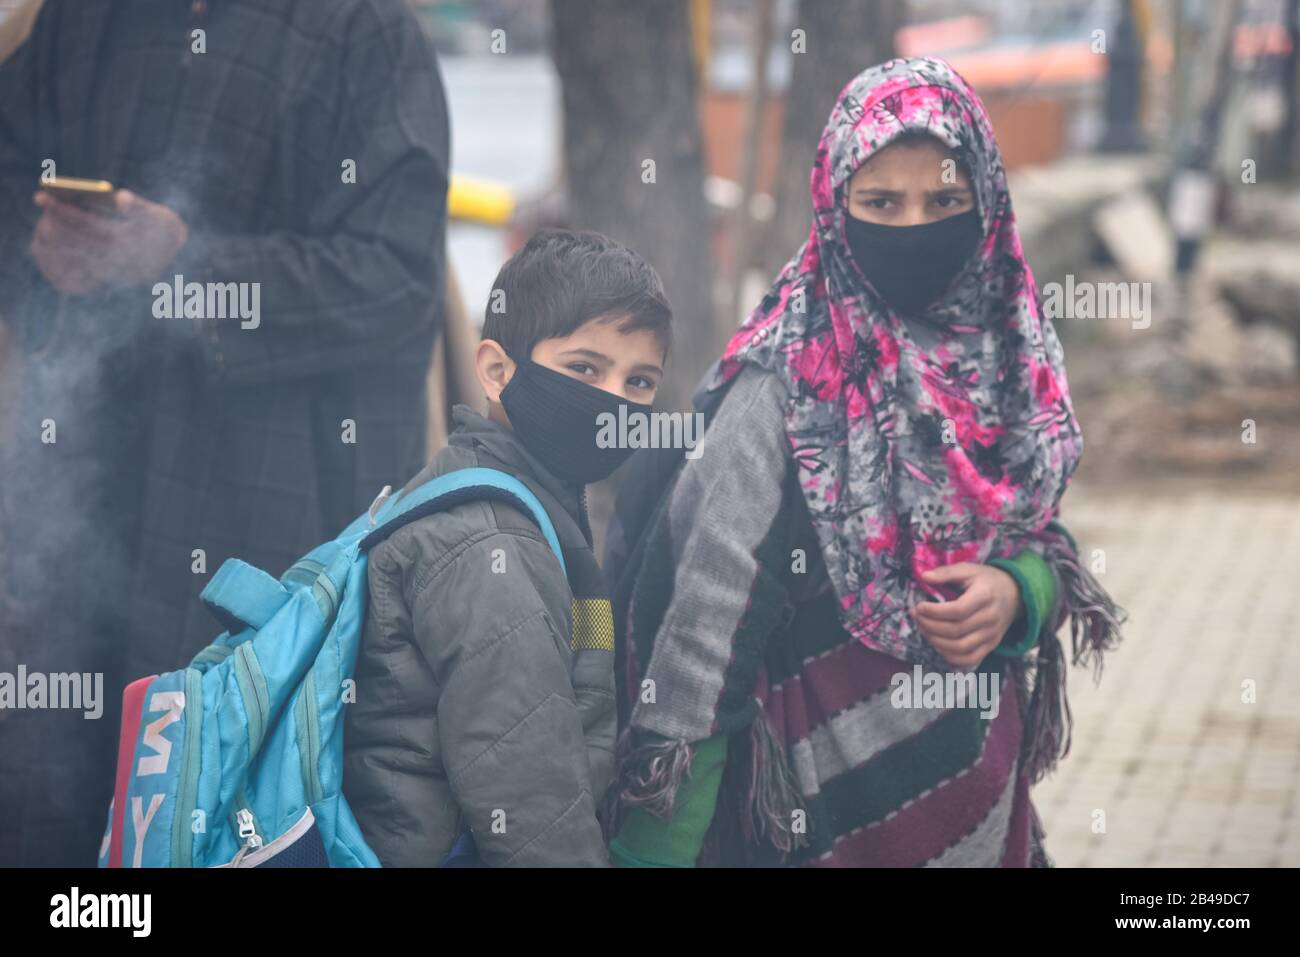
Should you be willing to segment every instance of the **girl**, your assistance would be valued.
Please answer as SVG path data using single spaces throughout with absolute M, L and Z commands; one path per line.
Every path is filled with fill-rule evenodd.
M 625 507 L 612 532 L 608 564 L 618 583 L 622 736 L 618 777 L 604 817 L 614 861 L 625 865 L 802 864 L 841 866 L 1050 866 L 1028 790 L 1068 751 L 1070 723 L 1058 626 L 1072 618 L 1073 660 L 1101 667 L 1101 652 L 1116 644 L 1122 614 L 1078 560 L 1073 540 L 1055 518 L 1082 449 L 1056 334 L 1042 310 L 1020 245 L 1003 167 L 987 115 L 969 85 L 941 60 L 908 58 L 866 69 L 841 92 L 820 141 L 811 178 L 814 221 L 809 236 L 706 377 L 697 400 L 711 420 L 702 453 L 684 462 L 658 508 L 640 526 Z

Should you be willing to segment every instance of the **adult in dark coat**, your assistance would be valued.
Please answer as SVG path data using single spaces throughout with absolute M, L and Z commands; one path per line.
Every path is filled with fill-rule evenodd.
M 0 69 L 0 311 L 23 369 L 13 435 L 0 446 L 0 671 L 103 672 L 102 717 L 51 711 L 0 712 L 0 864 L 93 864 L 109 801 L 121 687 L 133 678 L 181 667 L 220 630 L 196 596 L 224 559 L 235 555 L 277 574 L 312 545 L 335 534 L 387 484 L 399 485 L 423 465 L 425 375 L 441 306 L 449 148 L 447 110 L 435 58 L 405 0 L 47 0 L 30 37 Z M 110 180 L 119 190 L 112 219 L 32 196 L 43 173 Z M 169 319 L 177 282 L 204 284 L 189 313 Z

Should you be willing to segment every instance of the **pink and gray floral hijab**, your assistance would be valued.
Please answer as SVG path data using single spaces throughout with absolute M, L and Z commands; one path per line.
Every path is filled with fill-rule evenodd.
M 777 373 L 788 389 L 787 428 L 807 504 L 847 630 L 872 649 L 906 660 L 945 667 L 915 627 L 909 609 L 921 596 L 920 572 L 947 564 L 984 561 L 1030 547 L 1053 517 L 1081 454 L 1082 440 L 1069 397 L 1060 343 L 1049 320 L 1041 314 L 1031 271 L 1024 259 L 1003 166 L 987 114 L 971 87 L 942 59 L 895 59 L 860 73 L 840 94 L 820 141 L 810 183 L 815 217 L 807 240 L 729 344 L 708 387 L 719 388 L 749 362 Z M 984 231 L 976 253 L 925 317 L 941 329 L 933 348 L 922 348 L 861 275 L 845 240 L 849 180 L 867 159 L 909 130 L 930 133 L 951 148 L 970 176 Z

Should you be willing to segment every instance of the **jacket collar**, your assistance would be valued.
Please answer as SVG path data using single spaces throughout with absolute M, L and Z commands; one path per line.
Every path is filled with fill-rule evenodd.
M 505 470 L 536 482 L 565 509 L 590 543 L 590 531 L 584 503 L 585 485 L 560 479 L 542 465 L 539 460 L 528 451 L 514 430 L 490 419 L 466 405 L 460 404 L 453 407 L 452 413 L 455 429 L 449 438 L 449 445 L 465 447 L 487 455 L 501 465 Z

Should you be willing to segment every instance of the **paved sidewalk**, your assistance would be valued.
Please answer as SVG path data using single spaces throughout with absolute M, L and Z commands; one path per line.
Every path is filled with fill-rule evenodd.
M 1057 772 L 1034 791 L 1047 833 L 1046 847 L 1058 866 L 1300 866 L 1300 499 L 1215 493 L 1169 496 L 1104 495 L 1076 487 L 1066 498 L 1064 516 L 1087 561 L 1096 549 L 1104 550 L 1105 571 L 1098 577 L 1131 615 L 1120 650 L 1108 658 L 1099 687 L 1083 668 L 1070 672 L 1070 700 L 1075 721 L 1073 747 Z M 1252 685 L 1255 703 L 1243 701 Z

